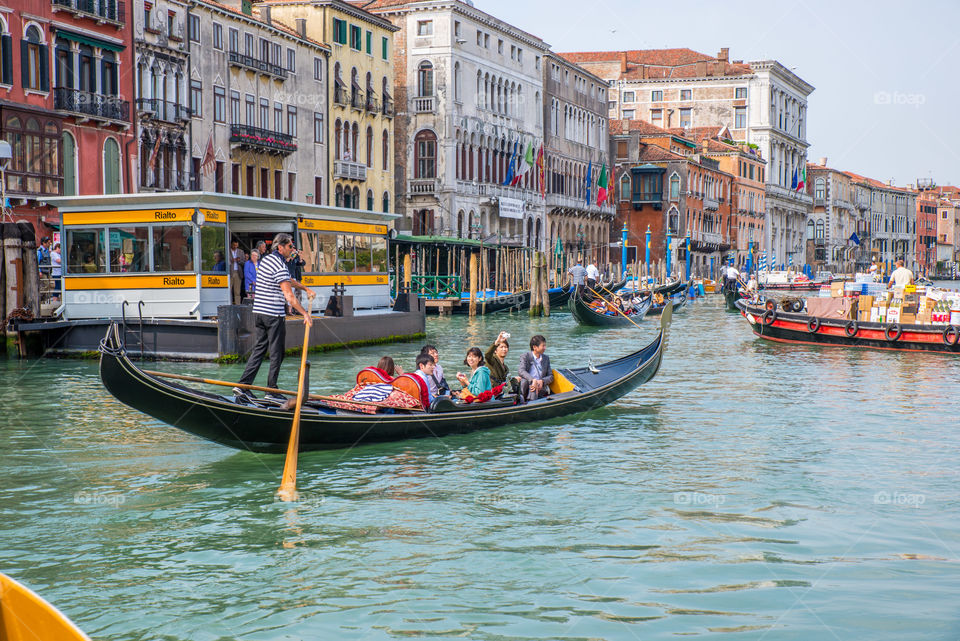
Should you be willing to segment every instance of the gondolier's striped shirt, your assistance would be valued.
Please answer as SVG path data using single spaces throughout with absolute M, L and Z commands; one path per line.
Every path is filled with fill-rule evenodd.
M 254 301 L 254 313 L 275 316 L 285 316 L 285 299 L 280 287 L 280 283 L 292 279 L 284 260 L 278 252 L 272 252 L 265 257 L 261 259 L 257 268 L 256 281 L 256 291 Z

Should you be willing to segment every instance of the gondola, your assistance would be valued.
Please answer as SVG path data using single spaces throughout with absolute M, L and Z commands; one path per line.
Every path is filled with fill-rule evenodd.
M 575 319 L 582 325 L 606 327 L 615 327 L 630 326 L 641 321 L 649 309 L 652 303 L 652 297 L 648 293 L 639 304 L 639 308 L 636 308 L 636 313 L 625 316 L 620 314 L 612 315 L 601 314 L 595 311 L 579 296 L 571 296 L 568 305 Z
M 468 404 L 452 403 L 447 396 L 437 400 L 430 412 L 399 410 L 392 414 L 367 414 L 333 409 L 319 402 L 310 401 L 301 411 L 300 450 L 313 450 L 347 448 L 361 443 L 395 441 L 420 437 L 434 437 L 568 416 L 602 407 L 629 393 L 655 376 L 661 363 L 671 316 L 667 312 L 661 322 L 661 330 L 651 343 L 639 351 L 606 363 L 570 369 L 556 369 L 551 396 L 524 404 L 514 404 L 512 399 Z M 101 345 L 100 376 L 105 388 L 121 402 L 172 426 L 195 435 L 233 448 L 258 452 L 284 452 L 286 448 L 294 412 L 260 403 L 245 405 L 232 398 L 197 390 L 142 371 L 127 356 L 116 324 L 110 327 Z
M 680 293 L 676 293 L 671 296 L 664 296 L 664 304 L 660 305 L 652 304 L 647 313 L 648 316 L 661 315 L 669 304 L 675 312 L 685 309 L 687 301 L 687 292 L 685 289 Z
M 558 310 L 567 305 L 575 288 L 571 284 L 566 287 L 558 287 L 548 289 L 549 303 L 551 310 Z
M 844 347 L 861 347 L 900 351 L 924 351 L 960 354 L 960 328 L 952 326 L 920 325 L 907 325 L 814 317 L 807 314 L 770 309 L 741 300 L 737 302 L 738 308 L 756 336 L 773 342 Z
M 529 308 L 531 294 L 529 290 L 518 292 L 493 292 L 488 290 L 486 294 L 479 291 L 476 298 L 477 314 L 490 314 L 514 310 L 521 310 Z M 455 306 L 449 311 L 453 314 L 469 314 L 469 294 L 462 294 L 460 304 Z M 430 307 L 426 309 L 431 312 L 439 313 L 439 308 Z M 483 305 L 485 294 L 487 298 L 485 309 Z
M 90 641 L 89 637 L 55 607 L 27 587 L 6 575 L 0 572 L 0 641 L 44 641 L 48 640 L 65 641 Z
M 741 294 L 735 289 L 726 289 L 724 292 L 725 302 L 727 311 L 739 312 L 740 311 L 736 304 L 738 300 L 743 298 Z

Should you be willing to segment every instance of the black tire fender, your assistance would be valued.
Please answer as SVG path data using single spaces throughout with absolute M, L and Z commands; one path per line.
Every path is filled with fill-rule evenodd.
M 960 329 L 952 325 L 948 325 L 943 329 L 942 337 L 944 344 L 952 347 L 957 345 L 960 340 Z
M 888 326 L 884 331 L 884 335 L 887 341 L 893 342 L 899 340 L 903 333 L 902 326 L 898 323 Z
M 775 309 L 768 309 L 762 314 L 761 319 L 763 326 L 771 326 L 776 319 L 777 314 Z
M 812 334 L 816 333 L 820 330 L 821 323 L 820 319 L 817 317 L 811 317 L 807 323 L 807 331 Z
M 764 305 L 766 310 L 775 310 L 776 306 L 776 305 L 775 301 L 771 300 L 767 300 Z
M 846 336 L 852 338 L 858 334 L 859 330 L 859 325 L 857 320 L 852 320 L 847 323 L 844 329 Z

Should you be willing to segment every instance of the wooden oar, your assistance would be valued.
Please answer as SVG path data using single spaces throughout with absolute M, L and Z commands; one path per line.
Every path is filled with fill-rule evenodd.
M 642 329 L 638 324 L 630 319 L 629 316 L 624 313 L 611 303 L 610 303 L 599 294 L 591 288 L 587 287 L 591 292 L 606 303 L 612 308 L 639 329 Z
M 305 324 L 304 331 L 304 339 L 302 351 L 294 415 L 281 482 L 277 495 L 283 501 L 288 502 L 297 500 L 296 483 L 296 476 L 299 445 L 300 420 L 305 391 L 305 379 L 308 350 L 310 326 Z
M 212 379 L 147 370 L 140 370 L 146 374 L 152 376 L 227 387 L 234 387 L 254 391 L 270 392 L 290 396 L 297 396 L 297 391 L 285 390 L 254 385 L 250 385 Z M 314 394 L 306 394 L 307 399 L 368 406 L 386 409 L 397 409 L 396 407 L 372 402 L 347 400 Z

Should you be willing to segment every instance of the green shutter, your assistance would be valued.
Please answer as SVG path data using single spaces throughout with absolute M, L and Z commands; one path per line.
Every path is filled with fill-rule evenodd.
M 388 56 L 388 40 L 386 37 L 382 37 L 382 56 L 383 60 L 387 60 Z
M 62 137 L 62 149 L 63 177 L 63 190 L 62 195 L 67 196 L 71 196 L 76 195 L 75 150 L 74 138 L 68 132 L 63 132 Z
M 29 60 L 29 51 L 28 42 L 25 40 L 21 40 L 21 78 L 22 88 L 30 88 Z
M 0 37 L 0 81 L 4 84 L 13 84 L 12 59 L 12 38 L 10 34 L 5 34 Z
M 368 55 L 372 55 L 372 32 L 368 31 L 366 33 L 366 52 Z
M 116 141 L 111 138 L 105 141 L 104 148 L 104 195 L 120 194 L 120 182 L 119 149 Z
M 40 90 L 45 91 L 49 91 L 49 56 L 48 52 L 49 48 L 46 44 L 39 47 L 39 55 L 40 73 L 39 78 Z

